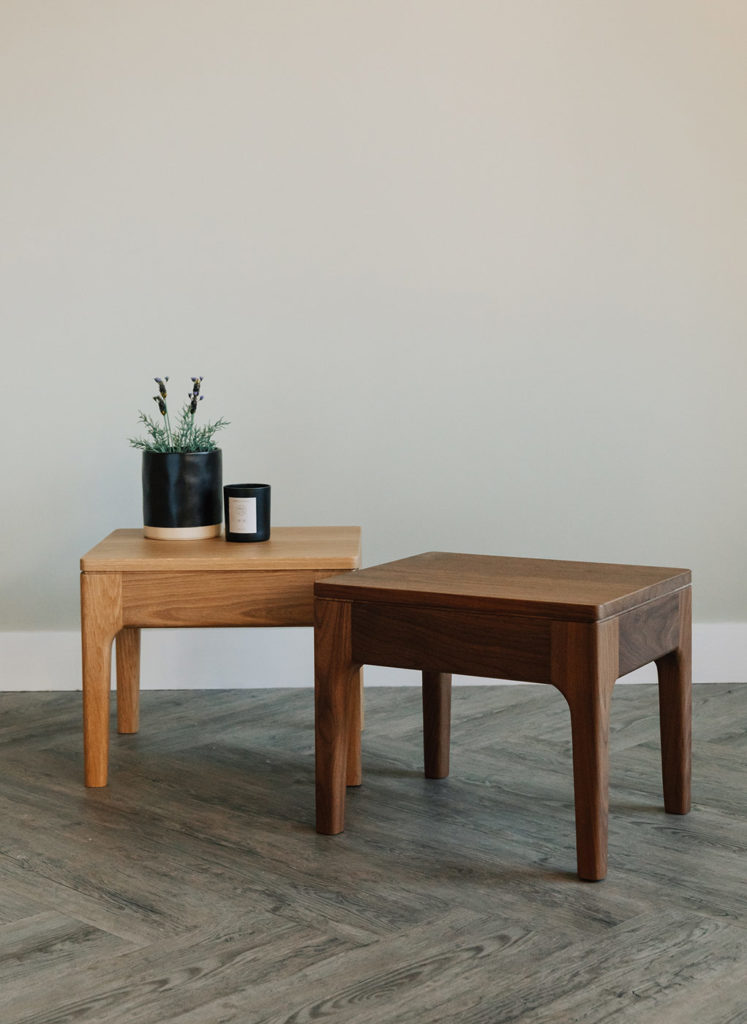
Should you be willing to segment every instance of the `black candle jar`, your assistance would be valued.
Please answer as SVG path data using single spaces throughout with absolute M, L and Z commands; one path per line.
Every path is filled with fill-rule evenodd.
M 225 536 L 227 541 L 240 542 L 259 542 L 268 540 L 270 536 L 270 485 L 258 483 L 224 485 Z

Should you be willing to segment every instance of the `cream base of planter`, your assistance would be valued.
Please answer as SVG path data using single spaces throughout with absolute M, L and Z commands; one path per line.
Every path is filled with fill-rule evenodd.
M 222 524 L 218 523 L 211 525 L 195 527 L 169 528 L 150 526 L 144 526 L 144 534 L 146 538 L 160 540 L 199 540 L 220 536 Z

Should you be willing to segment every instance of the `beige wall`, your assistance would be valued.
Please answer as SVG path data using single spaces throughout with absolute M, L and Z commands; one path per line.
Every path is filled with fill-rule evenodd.
M 434 548 L 691 566 L 695 572 L 698 621 L 747 621 L 745 569 L 747 314 L 745 310 L 747 147 L 745 137 L 747 5 L 741 0 L 378 0 L 365 4 L 328 0 L 1 0 L 0 5 L 0 186 L 4 555 L 0 629 L 63 630 L 77 626 L 77 557 L 112 527 L 139 524 L 139 456 L 125 445 L 139 408 L 151 408 L 152 376 L 170 374 L 179 392 L 193 373 L 205 374 L 203 413 L 233 420 L 224 438 L 225 478 L 271 481 L 276 523 L 361 523 L 367 563 Z

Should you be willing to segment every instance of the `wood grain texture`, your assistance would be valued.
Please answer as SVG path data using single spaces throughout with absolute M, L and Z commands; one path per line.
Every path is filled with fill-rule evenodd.
M 659 685 L 660 728 L 662 758 L 662 769 L 665 809 L 672 814 L 686 814 L 690 811 L 691 795 L 692 657 L 691 592 L 688 588 L 679 595 L 678 634 L 676 649 L 656 661 Z
M 565 1024 L 571 1022 L 638 1024 L 742 1024 L 747 980 L 747 893 L 744 882 L 747 806 L 743 766 L 747 758 L 747 688 L 743 685 L 694 686 L 694 813 L 667 817 L 660 805 L 657 687 L 618 685 L 613 692 L 610 743 L 610 872 L 603 887 L 576 884 L 567 704 L 552 686 L 454 687 L 452 698 L 452 775 L 444 781 L 422 779 L 422 708 L 418 687 L 368 688 L 364 752 L 366 785 L 348 792 L 349 829 L 338 838 L 314 834 L 313 697 L 311 689 L 142 693 L 144 729 L 138 736 L 112 736 L 112 765 L 121 783 L 105 790 L 80 788 L 80 698 L 76 693 L 0 693 L 0 1020 L 5 1024 L 300 1024 L 307 1022 L 398 1024 Z
M 145 539 L 142 529 L 123 529 L 114 531 L 81 558 L 81 571 L 97 572 L 174 572 L 208 570 L 235 571 L 259 571 L 326 568 L 342 570 L 355 568 L 360 565 L 361 529 L 356 526 L 338 527 L 273 527 L 270 541 L 258 543 L 228 543 L 223 537 L 194 541 L 159 541 Z
M 141 652 L 140 629 L 125 627 L 119 631 L 115 639 L 116 659 L 117 720 L 117 731 L 121 734 L 133 734 L 138 732 L 139 726 L 140 651 Z
M 351 629 L 350 606 L 347 602 L 315 601 L 315 726 L 317 831 L 323 834 L 336 834 L 344 830 L 346 782 L 357 786 L 360 782 L 360 688 L 359 665 L 354 662 L 351 650 Z
M 137 948 L 135 944 L 126 941 L 111 933 L 69 916 L 50 910 L 17 920 L 0 929 L 0 992 L 8 984 L 21 985 L 24 980 L 31 989 L 38 986 L 74 961 L 79 966 Z
M 81 590 L 82 685 L 83 699 L 85 784 L 92 787 L 105 786 L 107 782 L 109 733 L 109 707 L 112 641 L 122 626 L 122 595 L 121 577 L 117 574 L 83 574 L 80 581 Z
M 194 572 L 136 572 L 122 574 L 124 622 L 129 625 L 148 627 L 248 627 L 309 626 L 313 624 L 313 585 L 316 580 L 324 577 L 325 570 L 305 570 L 230 572 L 215 570 Z
M 538 682 L 549 682 L 551 677 L 550 658 L 550 624 L 547 620 L 521 616 L 500 615 L 456 609 L 452 610 L 415 606 L 417 598 L 413 597 L 413 607 L 362 602 L 355 599 L 352 605 L 353 656 L 359 663 Z
M 619 660 L 618 675 L 622 676 L 643 666 L 674 650 L 678 646 L 681 627 L 680 614 L 680 603 L 683 594 L 691 592 L 689 587 L 668 596 L 652 601 L 622 614 L 618 617 L 619 627 Z
M 690 584 L 691 572 L 685 569 L 462 554 L 446 552 L 429 552 L 417 556 L 363 569 L 341 577 L 332 577 L 316 585 L 315 593 L 321 597 L 364 601 L 489 611 L 579 621 L 597 621 L 674 592 Z

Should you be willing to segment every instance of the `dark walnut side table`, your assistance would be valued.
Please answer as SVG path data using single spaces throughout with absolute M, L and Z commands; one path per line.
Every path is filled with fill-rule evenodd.
M 140 628 L 313 626 L 313 586 L 316 581 L 360 566 L 360 527 L 275 527 L 267 543 L 227 543 L 222 537 L 195 541 L 164 541 L 144 539 L 142 529 L 117 529 L 81 558 L 81 613 L 85 779 L 86 786 L 99 787 L 107 785 L 111 646 L 116 637 L 117 720 L 119 733 L 136 733 L 139 725 Z
M 425 773 L 431 779 L 448 775 L 451 672 L 551 684 L 565 696 L 570 709 L 572 742 L 578 876 L 597 881 L 606 875 L 608 806 L 608 740 L 611 695 L 616 679 L 654 660 L 658 669 L 664 803 L 668 813 L 685 814 L 690 808 L 691 693 L 691 573 L 683 569 L 483 556 L 433 552 L 323 580 L 315 585 L 315 615 L 317 832 L 334 835 L 344 829 L 345 785 L 360 782 L 360 733 L 358 728 L 359 666 L 370 664 L 422 670 Z

